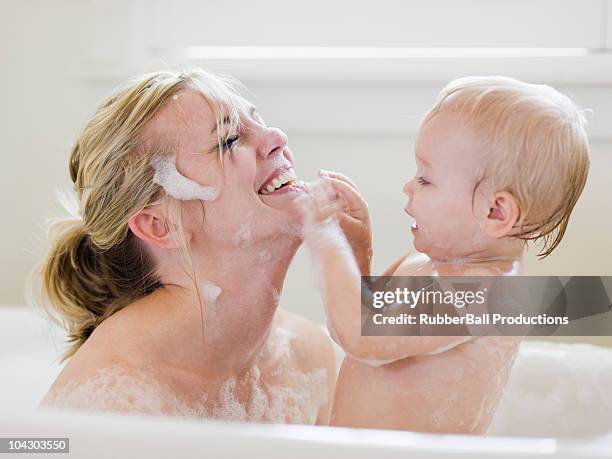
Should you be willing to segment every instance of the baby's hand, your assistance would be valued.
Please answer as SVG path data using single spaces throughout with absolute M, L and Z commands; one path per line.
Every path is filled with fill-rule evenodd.
M 295 206 L 301 218 L 304 233 L 307 234 L 320 228 L 325 223 L 330 223 L 337 218 L 339 212 L 343 210 L 345 206 L 345 202 L 341 199 L 332 186 L 329 179 L 322 178 L 315 182 L 308 184 L 308 193 L 296 199 Z
M 338 217 L 339 224 L 350 244 L 362 275 L 369 276 L 371 271 L 372 253 L 372 234 L 368 207 L 366 202 L 357 189 L 356 185 L 347 177 L 342 174 L 335 172 L 319 170 L 319 176 L 327 178 L 334 189 L 346 203 L 346 208 Z

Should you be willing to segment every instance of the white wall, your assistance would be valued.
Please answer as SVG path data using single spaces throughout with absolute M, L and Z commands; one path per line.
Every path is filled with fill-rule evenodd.
M 0 235 L 0 304 L 23 304 L 23 280 L 44 246 L 43 219 L 61 214 L 53 194 L 57 187 L 68 187 L 67 158 L 79 128 L 100 99 L 127 75 L 167 65 L 186 65 L 189 61 L 172 54 L 175 48 L 188 45 L 335 46 L 468 46 L 543 47 L 600 49 L 612 45 L 606 23 L 605 1 L 463 1 L 441 0 L 422 2 L 378 1 L 375 8 L 371 2 L 246 2 L 176 1 L 173 8 L 163 1 L 102 2 L 70 0 L 18 2 L 2 1 L 2 79 L 5 90 L 1 111 L 4 167 L 0 168 L 0 198 L 4 215 Z M 371 206 L 375 241 L 375 274 L 410 246 L 410 233 L 402 208 L 405 200 L 400 187 L 414 172 L 412 151 L 418 120 L 432 102 L 437 91 L 448 79 L 465 74 L 501 73 L 533 81 L 553 83 L 583 106 L 591 108 L 592 166 L 588 183 L 563 243 L 551 257 L 538 263 L 530 256 L 527 267 L 535 274 L 579 274 L 612 275 L 612 213 L 610 177 L 612 173 L 612 56 L 608 51 L 572 57 L 538 57 L 411 58 L 392 60 L 212 60 L 195 62 L 210 69 L 229 71 L 244 80 L 266 120 L 286 130 L 301 176 L 312 178 L 317 167 L 340 170 L 355 178 Z M 282 304 L 311 318 L 322 320 L 322 310 L 305 255 L 301 251 L 289 273 Z

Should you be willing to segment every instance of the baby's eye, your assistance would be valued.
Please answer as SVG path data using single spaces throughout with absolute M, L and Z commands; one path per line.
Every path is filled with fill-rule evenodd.
M 426 185 L 430 183 L 431 182 L 429 182 L 422 177 L 417 177 L 417 182 L 422 185 Z

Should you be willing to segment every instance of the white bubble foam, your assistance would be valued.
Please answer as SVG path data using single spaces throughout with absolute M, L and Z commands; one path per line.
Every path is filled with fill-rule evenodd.
M 255 364 L 250 370 L 246 385 L 250 391 L 247 401 L 243 403 L 239 400 L 237 388 L 238 384 L 235 378 L 230 378 L 223 383 L 211 412 L 213 418 L 229 421 L 248 422 L 263 422 L 309 424 L 315 423 L 320 407 L 328 401 L 326 371 L 322 369 L 304 373 L 295 370 L 291 375 L 289 385 L 273 385 L 264 383 L 260 368 Z
M 222 288 L 209 282 L 203 282 L 202 287 L 202 292 L 204 301 L 208 304 L 212 305 L 216 304 L 216 301 L 222 292 Z
M 99 369 L 89 380 L 70 383 L 56 390 L 50 390 L 41 405 L 69 409 L 81 409 L 139 414 L 172 415 L 231 421 L 314 424 L 322 407 L 329 402 L 327 372 L 323 367 L 306 372 L 297 367 L 292 342 L 298 335 L 292 330 L 278 326 L 274 328 L 269 339 L 252 366 L 239 380 L 236 375 L 223 381 L 217 391 L 186 394 L 176 393 L 171 387 L 160 382 L 156 371 L 134 370 L 116 366 Z M 221 288 L 206 280 L 202 288 L 204 298 L 207 303 L 214 304 L 222 292 Z M 278 292 L 274 290 L 274 296 L 278 298 Z M 182 399 L 183 394 L 190 398 Z
M 240 228 L 232 237 L 234 244 L 242 246 L 251 241 L 252 236 L 251 229 L 249 225 L 245 223 L 240 225 Z
M 112 411 L 126 413 L 166 414 L 170 405 L 176 405 L 177 401 L 150 375 L 142 371 L 127 371 L 117 365 L 112 367 L 99 369 L 92 378 L 82 383 L 72 382 L 58 389 L 51 389 L 42 401 L 41 406 L 51 406 L 68 409 L 85 409 L 95 411 Z
M 311 254 L 316 253 L 328 248 L 339 249 L 345 249 L 352 253 L 351 247 L 346 238 L 337 221 L 332 218 L 328 218 L 328 219 L 310 226 L 309 228 L 306 228 L 304 233 L 306 245 L 310 249 Z
M 198 199 L 207 201 L 211 201 L 217 198 L 219 193 L 214 187 L 201 185 L 189 179 L 181 174 L 176 167 L 176 158 L 173 156 L 162 156 L 155 159 L 151 164 L 156 171 L 153 180 L 157 184 L 163 187 L 167 194 L 176 199 L 181 200 L 193 200 Z
M 212 410 L 212 416 L 215 418 L 231 421 L 245 421 L 249 418 L 245 407 L 236 396 L 236 379 L 232 377 L 225 381 L 221 387 L 218 397 L 218 400 Z

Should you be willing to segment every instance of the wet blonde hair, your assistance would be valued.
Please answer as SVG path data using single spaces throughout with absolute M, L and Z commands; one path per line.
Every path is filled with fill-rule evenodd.
M 225 138 L 239 127 L 240 98 L 233 81 L 196 69 L 182 72 L 162 71 L 139 76 L 127 82 L 99 106 L 80 134 L 69 159 L 69 170 L 79 207 L 78 214 L 69 218 L 55 219 L 49 229 L 50 247 L 45 257 L 29 276 L 29 301 L 42 306 L 53 318 L 67 329 L 70 346 L 62 360 L 72 356 L 88 338 L 100 323 L 122 308 L 159 287 L 160 283 L 153 260 L 142 243 L 129 229 L 128 221 L 131 216 L 161 199 L 167 218 L 166 227 L 179 229 L 171 232 L 179 249 L 179 253 L 200 297 L 195 275 L 189 244 L 184 234 L 181 218 L 181 202 L 167 196 L 153 180 L 155 172 L 150 163 L 160 155 L 174 155 L 171 145 L 158 138 L 152 140 L 162 144 L 151 147 L 151 139 L 143 139 L 144 128 L 166 102 L 181 89 L 191 89 L 200 92 L 216 116 L 220 160 Z
M 484 138 L 488 151 L 498 153 L 485 155 L 483 178 L 492 178 L 494 189 L 508 191 L 516 198 L 520 212 L 515 237 L 542 243 L 543 247 L 537 255 L 542 258 L 548 256 L 560 243 L 565 233 L 571 213 L 585 185 L 589 167 L 589 149 L 584 111 L 580 109 L 567 97 L 549 86 L 530 84 L 506 77 L 488 76 L 461 78 L 451 81 L 439 94 L 435 105 L 426 116 L 425 122 L 443 110 L 464 116 L 475 125 Z

